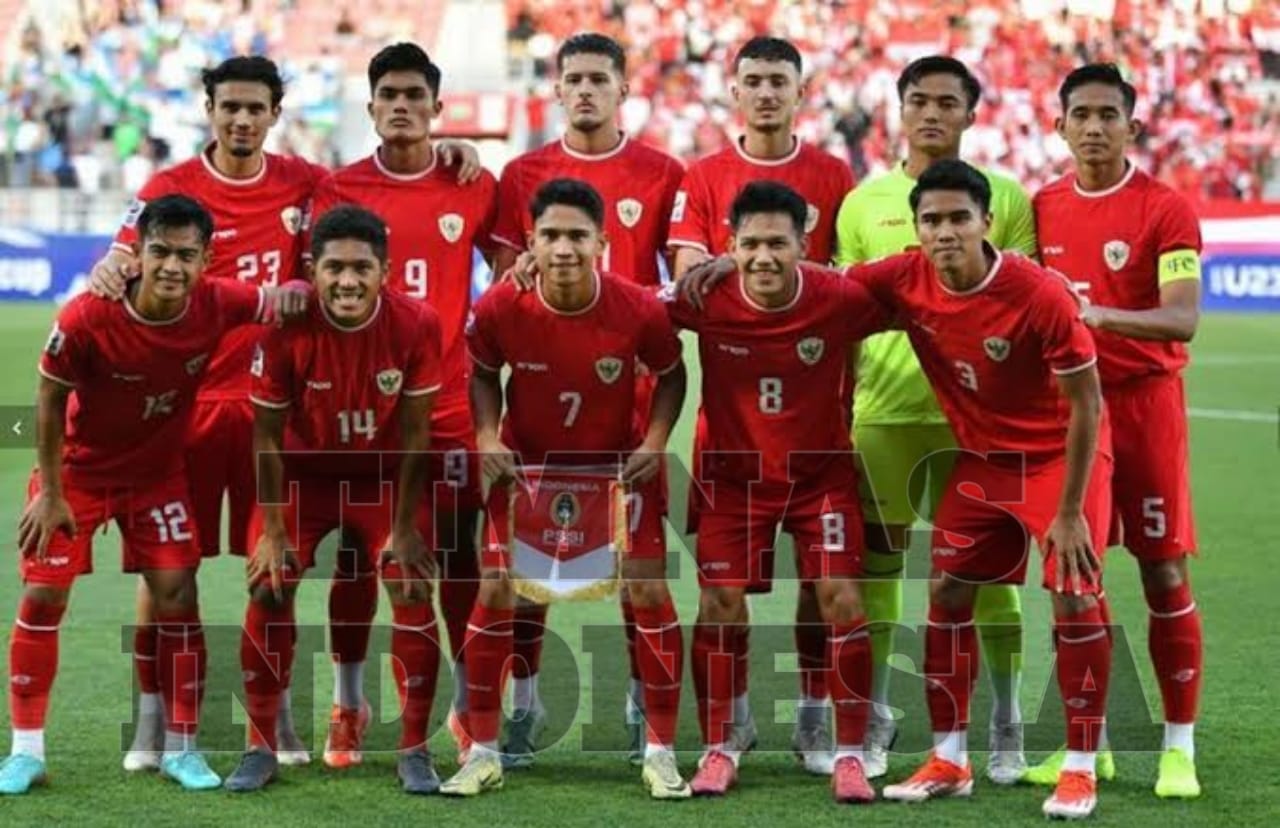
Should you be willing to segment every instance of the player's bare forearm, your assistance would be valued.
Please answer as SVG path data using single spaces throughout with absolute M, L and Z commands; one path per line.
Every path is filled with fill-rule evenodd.
M 502 408 L 502 391 L 500 375 L 475 363 L 469 387 L 469 391 L 478 446 L 492 445 L 498 441 L 498 431 Z
M 253 448 L 257 471 L 259 506 L 263 512 L 265 528 L 269 533 L 283 535 L 285 531 L 283 510 L 284 490 L 284 463 L 282 450 L 286 416 L 286 410 L 255 406 Z
M 492 270 L 495 281 L 499 280 L 515 263 L 518 256 L 518 252 L 505 244 L 496 243 L 493 258 Z
M 435 397 L 433 393 L 402 397 L 399 404 L 399 422 L 403 454 L 400 464 L 398 478 L 398 497 L 394 519 L 396 532 L 410 531 L 414 528 L 417 505 L 421 502 L 425 490 L 429 465 L 427 452 L 430 447 L 430 419 Z
M 1186 279 L 1168 283 L 1161 288 L 1161 303 L 1159 307 L 1143 310 L 1131 310 L 1102 306 L 1085 307 L 1082 318 L 1092 327 L 1137 339 L 1163 341 L 1190 342 L 1196 333 L 1199 316 L 1200 282 L 1195 279 Z
M 687 373 L 682 359 L 673 367 L 658 377 L 651 405 L 650 416 L 644 443 L 648 447 L 654 450 L 665 449 L 672 430 L 680 415 L 687 390 Z
M 679 246 L 675 248 L 673 275 L 675 279 L 679 279 L 692 267 L 702 262 L 712 258 L 707 252 L 698 248 L 683 246 Z
M 1102 412 L 1102 394 L 1096 365 L 1058 378 L 1060 390 L 1069 403 L 1070 415 L 1066 439 L 1066 475 L 1059 503 L 1059 515 L 1075 515 L 1082 511 L 1084 498 L 1096 452 Z
M 37 403 L 37 459 L 40 473 L 42 490 L 52 495 L 61 496 L 62 488 L 61 467 L 67 404 L 72 388 L 42 376 L 39 385 Z

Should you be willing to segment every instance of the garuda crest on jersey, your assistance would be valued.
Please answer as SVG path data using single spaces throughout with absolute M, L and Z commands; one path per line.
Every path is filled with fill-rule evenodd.
M 455 243 L 460 239 L 466 223 L 461 215 L 454 213 L 448 213 L 441 216 L 438 221 L 438 226 L 442 236 L 450 243 Z
M 637 199 L 627 198 L 619 201 L 616 207 L 619 218 L 623 225 L 628 228 L 633 228 L 639 220 L 643 211 L 643 206 Z
M 1107 266 L 1113 271 L 1118 271 L 1125 266 L 1129 258 L 1130 252 L 1130 247 L 1126 242 L 1119 240 L 1113 240 L 1106 243 L 1103 248 L 1104 256 Z
M 209 355 L 207 352 L 196 356 L 190 359 L 185 362 L 185 369 L 188 375 L 195 376 L 204 367 Z
M 988 357 L 994 361 L 999 362 L 1003 362 L 1009 355 L 1011 348 L 1010 341 L 1004 338 L 992 336 L 994 337 L 988 337 L 983 341 L 984 350 Z
M 818 337 L 808 337 L 799 341 L 796 347 L 798 356 L 803 363 L 808 366 L 814 366 L 822 357 L 825 350 L 825 343 L 823 339 Z
M 388 369 L 380 372 L 376 375 L 376 380 L 379 390 L 385 395 L 391 396 L 399 392 L 402 384 L 403 376 L 401 371 L 397 369 Z
M 615 357 L 605 357 L 598 360 L 595 364 L 595 370 L 600 379 L 606 384 L 613 384 L 621 375 L 624 367 L 622 360 Z

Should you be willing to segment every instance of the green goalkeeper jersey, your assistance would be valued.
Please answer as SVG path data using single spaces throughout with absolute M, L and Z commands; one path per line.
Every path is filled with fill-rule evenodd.
M 862 343 L 854 400 L 854 422 L 860 425 L 940 424 L 947 423 L 904 331 L 893 331 L 871 336 Z M 846 266 L 894 255 L 918 244 L 908 197 L 915 183 L 900 162 L 893 170 L 863 182 L 845 198 L 837 217 L 836 264 Z M 1036 252 L 1034 213 L 1029 199 L 1017 181 L 982 169 L 991 186 L 993 222 L 988 239 L 997 248 L 1034 256 Z

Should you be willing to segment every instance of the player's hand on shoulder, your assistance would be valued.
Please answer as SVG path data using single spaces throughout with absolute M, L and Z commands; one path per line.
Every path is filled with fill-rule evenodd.
M 1101 566 L 1092 544 L 1091 535 L 1087 520 L 1082 512 L 1059 513 L 1051 523 L 1047 533 L 1047 541 L 1056 558 L 1056 592 L 1082 595 L 1086 584 L 1096 585 Z
M 268 300 L 272 307 L 272 316 L 278 324 L 299 319 L 305 315 L 314 292 L 309 282 L 296 280 L 271 288 L 266 288 L 269 292 Z
M 525 292 L 532 290 L 535 286 L 538 273 L 536 261 L 532 253 L 527 250 L 519 254 L 514 264 L 500 276 L 500 282 L 512 281 L 520 292 Z
M 448 168 L 457 167 L 457 179 L 459 183 L 468 184 L 479 179 L 484 168 L 480 161 L 478 153 L 474 146 L 467 142 L 447 140 L 443 140 L 436 143 L 436 150 L 444 167 Z
M 104 257 L 94 264 L 90 271 L 88 289 L 91 294 L 98 297 L 118 301 L 124 297 L 128 280 L 137 273 L 138 263 L 136 257 L 114 246 Z
M 513 479 L 516 474 L 515 456 L 511 451 L 501 440 L 489 438 L 483 439 L 477 437 L 477 449 L 482 459 L 481 465 L 484 478 L 492 484 L 503 484 Z
M 46 489 L 41 491 L 24 512 L 19 524 L 18 543 L 21 554 L 25 557 L 35 556 L 37 560 L 43 561 L 46 556 L 49 544 L 56 532 L 63 531 L 70 537 L 75 537 L 76 527 L 74 516 L 68 503 L 65 498 Z
M 697 309 L 702 309 L 704 305 L 703 298 L 721 282 L 736 270 L 736 264 L 730 256 L 708 257 L 685 270 L 679 281 L 681 297 Z

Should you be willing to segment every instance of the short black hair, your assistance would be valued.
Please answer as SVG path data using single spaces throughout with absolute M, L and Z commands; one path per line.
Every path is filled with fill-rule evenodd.
M 207 68 L 202 71 L 202 80 L 207 98 L 210 103 L 214 103 L 216 86 L 226 82 L 244 82 L 261 83 L 269 88 L 272 107 L 279 107 L 284 93 L 284 84 L 277 65 L 271 60 L 261 55 L 232 57 L 212 68 Z
M 598 228 L 603 228 L 604 216 L 604 203 L 598 192 L 587 182 L 570 178 L 557 178 L 549 181 L 538 189 L 530 204 L 531 218 L 535 222 L 553 205 L 567 206 L 582 210 Z
M 920 201 L 925 193 L 931 191 L 960 191 L 968 193 L 979 206 L 984 217 L 990 212 L 991 194 L 990 183 L 984 174 L 969 164 L 957 159 L 945 159 L 932 163 L 918 179 L 909 196 L 909 203 L 914 217 L 917 213 Z
M 804 236 L 807 221 L 808 207 L 806 201 L 796 191 L 781 183 L 761 180 L 749 183 L 740 191 L 731 204 L 729 219 L 732 229 L 736 232 L 750 215 L 778 213 L 787 215 L 791 220 L 798 235 Z
M 575 34 L 563 42 L 556 54 L 556 71 L 562 71 L 565 60 L 573 55 L 600 55 L 609 58 L 619 75 L 626 76 L 626 54 L 620 43 L 605 35 L 593 32 Z
M 1137 94 L 1134 86 L 1126 81 L 1119 69 L 1114 63 L 1092 63 L 1081 66 L 1069 73 L 1060 86 L 1058 95 L 1064 113 L 1068 110 L 1070 94 L 1080 86 L 1088 84 L 1102 84 L 1119 89 L 1123 98 L 1126 117 L 1132 117 L 1135 111 Z
M 784 39 L 767 36 L 758 36 L 750 39 L 741 47 L 735 56 L 733 63 L 735 73 L 743 60 L 751 59 L 772 62 L 786 62 L 792 64 L 796 69 L 798 74 L 803 75 L 803 67 L 801 55 L 797 48 L 790 42 Z
M 971 113 L 977 106 L 982 96 L 982 87 L 978 80 L 964 63 L 952 57 L 943 55 L 930 55 L 913 61 L 902 71 L 897 81 L 897 89 L 900 103 L 905 101 L 906 92 L 909 86 L 920 83 L 922 79 L 930 75 L 945 74 L 955 77 L 960 80 L 967 99 L 967 108 Z
M 195 227 L 199 234 L 202 245 L 207 245 L 211 240 L 214 228 L 214 222 L 212 216 L 200 203 L 188 196 L 176 194 L 159 197 L 146 203 L 138 218 L 136 224 L 139 241 L 144 240 L 151 234 L 161 229 L 171 229 Z
M 410 71 L 422 74 L 434 97 L 439 98 L 442 75 L 440 68 L 434 63 L 423 49 L 414 43 L 401 42 L 383 48 L 370 60 L 367 71 L 371 96 L 379 82 L 387 73 L 395 71 Z
M 354 240 L 368 243 L 378 261 L 386 262 L 388 248 L 386 224 L 377 214 L 353 204 L 341 204 L 326 211 L 315 224 L 311 240 L 311 254 L 313 261 L 318 262 L 322 257 L 327 242 L 337 240 Z

